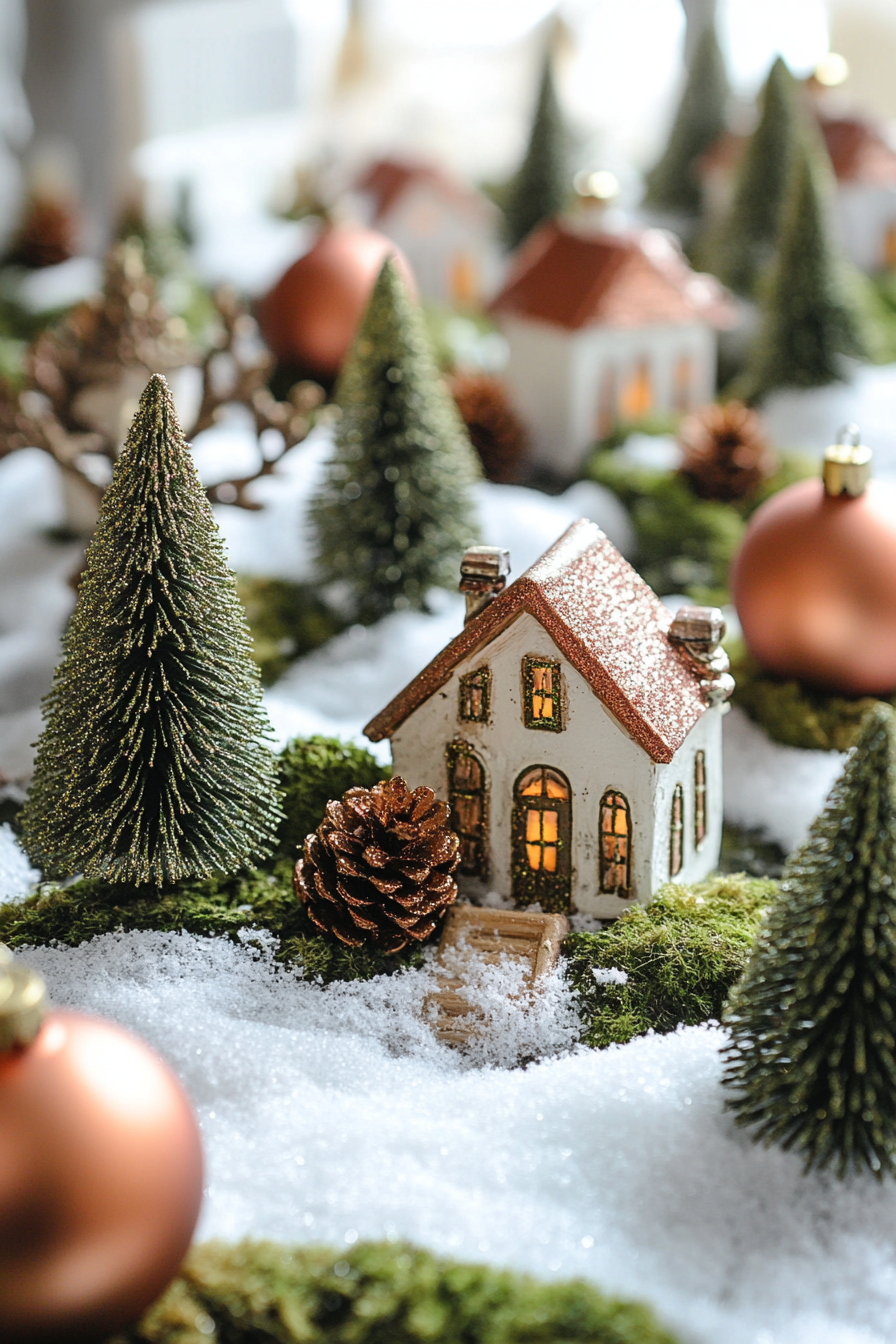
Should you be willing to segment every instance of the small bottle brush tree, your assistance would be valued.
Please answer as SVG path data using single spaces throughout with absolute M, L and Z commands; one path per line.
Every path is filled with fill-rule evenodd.
M 479 475 L 477 459 L 453 401 L 438 370 L 419 308 L 412 302 L 391 257 L 383 265 L 356 338 L 337 385 L 334 397 L 341 410 L 333 456 L 311 507 L 319 575 L 327 582 L 338 582 L 348 594 L 358 620 L 371 622 L 396 609 L 425 609 L 426 592 L 433 586 L 456 588 L 462 552 L 478 534 L 470 488 Z
M 553 81 L 550 51 L 545 57 L 537 101 L 526 152 L 520 167 L 509 186 L 505 206 L 505 235 L 508 246 L 513 250 L 540 224 L 562 213 L 570 196 L 571 180 L 569 170 L 569 136 L 563 121 Z
M 867 714 L 858 742 L 804 846 L 785 867 L 779 899 L 769 912 L 744 975 L 731 994 L 724 1018 L 732 1033 L 724 1082 L 738 1093 L 728 1103 L 740 1124 L 756 1127 L 754 1138 L 799 1151 L 807 1169 L 833 1167 L 839 1178 L 856 1169 L 896 1175 L 896 712 L 882 703 Z
M 699 216 L 702 204 L 701 193 L 695 170 L 697 161 L 726 130 L 726 105 L 729 92 L 726 74 L 713 23 L 709 23 L 704 30 L 695 51 L 685 88 L 665 151 L 646 179 L 647 190 L 644 204 L 653 210 Z
M 760 99 L 761 114 L 759 122 L 746 147 L 738 170 L 730 207 L 715 235 L 707 244 L 707 266 L 730 288 L 747 297 L 755 297 L 759 279 L 773 259 L 781 222 L 782 209 L 790 176 L 796 139 L 800 132 L 801 116 L 794 80 L 783 60 L 779 56 L 772 66 Z
M 776 260 L 763 288 L 759 328 L 749 354 L 746 372 L 738 390 L 752 402 L 781 387 L 805 388 L 828 385 L 845 377 L 845 355 L 861 358 L 867 355 L 858 313 L 847 286 L 847 264 L 838 253 L 831 238 L 826 199 L 829 173 L 824 161 L 824 151 L 808 128 L 797 139 L 794 149 L 790 183 L 782 212 Z
M 213 516 L 178 424 L 166 380 L 156 375 L 149 380 L 104 500 L 81 584 L 77 606 L 63 641 L 63 656 L 44 706 L 46 726 L 39 740 L 34 778 L 21 818 L 25 849 L 47 876 L 64 877 L 78 873 L 111 881 L 161 886 L 185 878 L 231 872 L 269 852 L 280 817 L 274 759 L 261 739 L 267 727 L 249 633 Z

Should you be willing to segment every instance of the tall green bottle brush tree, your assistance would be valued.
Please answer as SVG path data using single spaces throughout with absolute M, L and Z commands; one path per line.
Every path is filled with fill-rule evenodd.
M 717 40 L 714 23 L 710 22 L 704 30 L 696 47 L 685 87 L 664 153 L 647 175 L 645 205 L 657 211 L 696 216 L 702 211 L 702 195 L 696 172 L 697 161 L 726 130 L 726 108 L 729 91 L 723 58 Z
M 509 184 L 504 209 L 505 239 L 510 250 L 517 248 L 538 225 L 561 214 L 566 207 L 571 193 L 570 154 L 570 136 L 564 123 L 555 88 L 552 70 L 552 55 L 550 51 L 545 56 L 534 114 L 525 155 L 516 175 Z
M 78 603 L 63 641 L 63 656 L 45 703 L 45 727 L 38 744 L 34 779 L 21 817 L 25 849 L 47 876 L 61 878 L 78 873 L 115 882 L 163 886 L 185 878 L 231 872 L 270 852 L 280 815 L 273 756 L 263 740 L 267 725 L 248 629 L 216 525 L 179 426 L 166 380 L 156 375 L 148 383 L 104 499 L 97 529 L 89 548 Z
M 846 357 L 868 358 L 862 318 L 848 283 L 848 265 L 835 246 L 828 217 L 831 171 L 817 133 L 807 125 L 794 143 L 788 189 L 782 208 L 776 259 L 761 289 L 760 322 L 738 393 L 753 402 L 782 387 L 807 388 L 825 386 L 847 376 Z
M 705 263 L 724 283 L 741 295 L 755 298 L 761 277 L 773 260 L 779 233 L 783 206 L 792 171 L 795 147 L 803 120 L 794 79 L 782 58 L 778 57 L 773 64 L 760 97 L 760 119 L 745 148 L 737 173 L 730 207 L 705 246 Z
M 396 609 L 425 609 L 427 591 L 434 586 L 457 588 L 461 554 L 478 533 L 471 488 L 480 475 L 476 454 L 435 361 L 420 310 L 411 299 L 392 259 L 385 259 L 356 338 L 337 385 L 335 399 L 340 408 L 333 453 L 321 487 L 310 505 L 318 571 L 324 581 L 342 586 L 359 621 L 372 622 Z
M 896 1176 L 896 712 L 881 703 L 866 716 L 859 738 L 826 805 L 803 846 L 786 866 L 778 899 L 769 912 L 746 971 L 730 997 L 724 1017 L 731 1033 L 725 1080 L 738 1123 L 752 1127 L 756 1139 L 797 1150 L 808 1169 L 832 1167 L 840 1178 L 855 1170 Z

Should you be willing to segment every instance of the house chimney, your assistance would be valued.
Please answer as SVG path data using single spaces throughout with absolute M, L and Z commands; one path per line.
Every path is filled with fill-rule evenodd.
M 505 587 L 506 579 L 510 572 L 510 556 L 508 550 L 490 546 L 474 546 L 467 549 L 461 563 L 461 578 L 459 590 L 464 593 L 466 600 L 465 624 L 484 610 Z
M 720 644 L 727 628 L 721 610 L 716 607 L 683 606 L 677 610 L 668 634 L 669 641 L 686 654 L 700 680 L 700 686 L 706 701 L 709 705 L 724 704 L 729 699 L 734 688 L 734 681 L 729 672 L 729 658 Z

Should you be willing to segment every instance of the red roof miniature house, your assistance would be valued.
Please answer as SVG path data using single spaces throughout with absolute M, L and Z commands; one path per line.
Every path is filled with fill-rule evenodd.
M 831 159 L 837 190 L 832 202 L 833 222 L 844 250 L 852 262 L 867 273 L 896 268 L 896 148 L 879 128 L 866 119 L 846 117 L 820 117 L 819 126 Z M 709 214 L 717 217 L 726 210 L 730 201 L 737 167 L 748 138 L 730 133 L 722 137 L 702 158 L 698 168 Z
M 684 608 L 673 621 L 665 607 L 594 523 L 582 519 L 571 527 L 538 562 L 505 590 L 508 552 L 488 547 L 472 548 L 463 559 L 461 588 L 467 593 L 468 617 L 463 630 L 364 730 L 371 740 L 391 739 L 394 769 L 413 786 L 426 783 L 450 799 L 454 827 L 461 837 L 463 881 L 473 893 L 495 890 L 524 906 L 539 902 L 543 910 L 585 912 L 600 917 L 617 916 L 637 900 L 644 902 L 667 880 L 694 881 L 708 874 L 718 862 L 722 823 L 721 719 L 732 684 L 719 643 L 725 627 L 717 608 Z
M 494 288 L 500 264 L 497 208 L 474 188 L 433 165 L 385 159 L 371 165 L 354 188 L 366 205 L 366 222 L 392 239 L 408 258 L 422 295 L 435 301 L 461 307 L 473 306 Z
M 506 375 L 511 395 L 530 432 L 535 464 L 560 477 L 575 476 L 589 448 L 621 422 L 635 422 L 655 413 L 686 411 L 713 399 L 716 370 L 716 327 L 728 325 L 733 315 L 724 291 L 714 278 L 693 273 L 673 236 L 658 230 L 619 233 L 584 231 L 562 221 L 551 221 L 536 231 L 518 252 L 502 290 L 490 306 L 509 342 L 509 361 Z

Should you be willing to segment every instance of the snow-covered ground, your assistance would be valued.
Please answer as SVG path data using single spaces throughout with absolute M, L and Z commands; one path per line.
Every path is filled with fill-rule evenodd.
M 107 1015 L 136 1031 L 173 1063 L 199 1110 L 208 1159 L 208 1182 L 200 1236 L 258 1235 L 345 1244 L 367 1237 L 407 1237 L 442 1252 L 557 1276 L 583 1275 L 610 1290 L 650 1301 L 683 1339 L 709 1344 L 876 1344 L 893 1339 L 896 1314 L 896 1195 L 872 1182 L 803 1178 L 795 1158 L 753 1146 L 722 1111 L 718 1027 L 690 1029 L 597 1053 L 576 1047 L 575 1003 L 559 975 L 527 1010 L 508 996 L 510 972 L 488 971 L 478 991 L 491 1025 L 478 1057 L 463 1059 L 434 1040 L 421 1016 L 430 973 L 327 988 L 295 981 L 264 950 L 186 935 L 116 934 L 77 949 L 43 948 L 27 956 L 46 976 L 54 1002 Z M 0 461 L 0 771 L 24 778 L 63 624 L 73 600 L 65 581 L 79 550 L 43 535 L 62 518 L 58 482 L 48 458 L 30 451 Z M 265 697 L 278 737 L 314 730 L 358 737 L 363 725 L 461 626 L 461 598 L 438 593 L 430 615 L 397 613 L 371 629 L 352 629 L 294 666 Z M 743 824 L 763 825 L 786 846 L 798 842 L 840 766 L 838 756 L 779 748 L 735 711 L 725 720 L 728 814 Z M 303 506 L 327 448 L 317 435 L 257 488 L 269 506 L 255 515 L 224 507 L 216 510 L 235 569 L 301 578 L 310 572 Z M 594 516 L 625 549 L 631 537 L 615 503 L 589 485 L 553 499 L 520 488 L 482 485 L 479 502 L 485 540 L 509 546 L 517 575 L 578 515 Z M 237 416 L 198 444 L 197 457 L 207 481 L 228 473 L 248 448 Z M 34 876 L 8 828 L 0 827 L 0 899 L 24 894 Z M 523 1069 L 511 1067 L 521 1056 L 540 1060 Z
M 574 1004 L 558 977 L 529 1014 L 511 1011 L 497 970 L 480 994 L 494 1005 L 490 1058 L 472 1065 L 435 1041 L 421 1019 L 422 1000 L 433 984 L 427 972 L 327 989 L 297 982 L 265 953 L 191 935 L 117 934 L 74 950 L 39 949 L 27 957 L 46 977 L 55 1002 L 108 1016 L 132 1028 L 171 1061 L 199 1109 L 208 1164 L 206 1201 L 198 1235 L 234 1238 L 248 1234 L 345 1246 L 366 1238 L 407 1238 L 443 1253 L 553 1276 L 583 1276 L 609 1290 L 649 1301 L 684 1340 L 710 1344 L 882 1344 L 893 1339 L 896 1316 L 896 1187 L 804 1176 L 795 1156 L 755 1146 L 723 1111 L 718 1027 L 693 1028 L 599 1052 L 570 1046 Z M 520 1050 L 546 1056 L 525 1068 L 506 1068 Z

